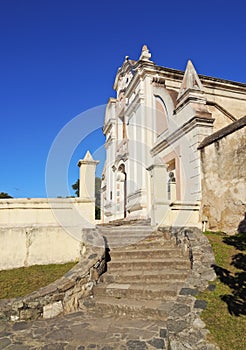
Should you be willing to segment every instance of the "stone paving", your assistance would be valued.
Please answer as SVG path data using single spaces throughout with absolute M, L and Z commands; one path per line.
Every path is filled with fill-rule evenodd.
M 166 345 L 165 341 L 167 333 L 165 326 L 165 322 L 153 320 L 140 320 L 121 318 L 115 318 L 81 312 L 77 312 L 68 315 L 47 320 L 12 322 L 0 322 L 0 350 L 87 350 L 91 349 L 104 350 L 143 350 L 166 349 Z

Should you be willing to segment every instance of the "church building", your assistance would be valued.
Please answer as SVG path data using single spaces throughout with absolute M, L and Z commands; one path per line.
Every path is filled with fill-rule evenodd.
M 201 154 L 207 146 L 206 140 L 210 140 L 209 144 L 218 142 L 218 138 L 211 141 L 211 135 L 216 135 L 221 131 L 240 121 L 240 126 L 234 127 L 233 132 L 245 126 L 245 117 L 243 123 L 241 118 L 246 115 L 246 84 L 234 82 L 207 76 L 198 75 L 191 61 L 188 61 L 185 72 L 156 65 L 151 59 L 151 54 L 145 44 L 138 60 L 132 60 L 127 56 L 117 72 L 114 84 L 116 96 L 109 99 L 106 109 L 103 131 L 106 137 L 106 159 L 102 179 L 101 197 L 102 221 L 105 223 L 120 219 L 131 220 L 136 219 L 149 220 L 153 226 L 182 225 L 200 226 L 210 220 L 213 204 L 203 204 L 203 186 L 206 176 L 202 162 L 206 157 Z M 213 186 L 218 187 L 215 173 Z

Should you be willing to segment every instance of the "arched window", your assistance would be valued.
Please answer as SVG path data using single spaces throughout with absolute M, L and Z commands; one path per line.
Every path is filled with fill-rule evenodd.
M 168 116 L 166 107 L 163 101 L 159 96 L 155 96 L 155 105 L 156 123 L 156 130 L 157 136 L 158 136 L 164 132 L 168 127 L 168 123 L 167 118 Z

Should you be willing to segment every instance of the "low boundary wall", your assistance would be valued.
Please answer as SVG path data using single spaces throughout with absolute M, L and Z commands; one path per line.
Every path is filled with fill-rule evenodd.
M 25 198 L 21 199 L 4 199 L 0 200 L 0 249 L 1 253 L 0 262 L 0 270 L 32 265 L 39 264 L 62 263 L 78 260 L 83 252 L 85 242 L 83 240 L 83 229 L 93 228 L 95 225 L 95 201 L 88 198 L 57 198 L 49 199 L 45 198 L 37 199 L 32 199 Z

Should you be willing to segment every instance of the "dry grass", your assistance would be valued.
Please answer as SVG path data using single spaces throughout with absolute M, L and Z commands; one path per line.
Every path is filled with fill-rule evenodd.
M 206 324 L 211 333 L 211 340 L 218 344 L 221 350 L 246 350 L 246 261 L 245 246 L 246 238 L 244 233 L 233 237 L 229 237 L 223 234 L 208 232 L 206 234 L 212 246 L 215 255 L 216 263 L 215 270 L 217 275 L 217 279 L 215 283 L 216 287 L 214 291 L 206 291 L 198 297 L 207 301 L 208 305 L 202 314 L 202 318 Z
M 0 271 L 0 299 L 7 298 L 13 298 L 23 296 L 28 294 L 38 289 L 47 285 L 52 282 L 61 277 L 72 268 L 76 264 L 72 262 L 72 263 L 61 264 L 41 265 L 36 265 L 28 267 L 24 267 L 15 269 Z

